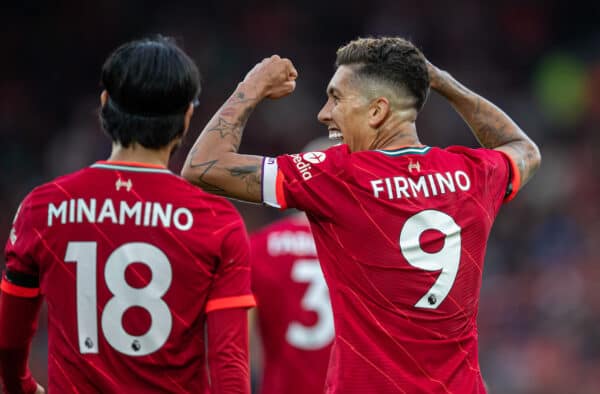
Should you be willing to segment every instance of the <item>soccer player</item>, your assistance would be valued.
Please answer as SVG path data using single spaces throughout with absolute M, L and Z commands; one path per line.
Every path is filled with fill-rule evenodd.
M 431 65 L 411 42 L 395 37 L 357 39 L 338 49 L 335 72 L 327 88 L 327 100 L 318 117 L 332 136 L 344 143 L 322 152 L 285 155 L 273 158 L 237 154 L 246 119 L 261 99 L 282 97 L 294 91 L 297 72 L 290 61 L 274 55 L 255 65 L 207 125 L 194 146 L 183 172 L 186 178 L 208 190 L 241 199 L 283 208 L 297 208 L 307 213 L 331 299 L 334 314 L 335 336 L 326 385 L 327 393 L 485 393 L 478 360 L 476 320 L 486 243 L 494 220 L 502 204 L 512 199 L 541 163 L 538 148 L 509 116 L 489 101 L 460 84 L 450 74 Z M 455 145 L 444 149 L 421 144 L 415 122 L 431 88 L 446 98 L 470 127 L 483 147 L 477 150 Z
M 36 188 L 23 201 L 17 214 L 6 248 L 6 270 L 1 281 L 0 308 L 0 360 L 1 380 L 5 393 L 33 393 L 37 386 L 27 368 L 27 356 L 42 299 L 46 299 L 49 316 L 48 350 L 49 391 L 58 393 L 249 393 L 247 309 L 255 304 L 250 288 L 249 245 L 243 222 L 234 207 L 225 199 L 202 192 L 167 169 L 168 159 L 187 131 L 200 87 L 199 73 L 193 61 L 170 39 L 160 36 L 124 44 L 109 56 L 102 68 L 101 123 L 114 144 L 110 158 Z
M 306 215 L 301 212 L 297 212 L 253 233 L 250 238 L 252 275 L 252 287 L 257 303 L 257 327 L 260 334 L 263 364 L 259 386 L 261 394 L 295 394 L 318 393 L 323 391 L 331 347 L 334 336 L 333 318 L 328 290 L 319 263 L 314 242 Z M 331 142 L 324 136 L 308 143 L 304 151 L 322 150 L 331 146 Z

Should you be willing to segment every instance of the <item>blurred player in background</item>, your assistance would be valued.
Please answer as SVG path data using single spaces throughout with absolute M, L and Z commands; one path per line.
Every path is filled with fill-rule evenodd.
M 29 344 L 36 328 L 38 312 L 43 298 L 47 301 L 49 317 L 49 390 L 56 393 L 249 393 L 247 308 L 254 305 L 250 284 L 248 239 L 240 216 L 227 200 L 200 191 L 167 169 L 168 159 L 187 131 L 200 87 L 200 77 L 195 64 L 172 40 L 160 36 L 124 44 L 109 56 L 102 68 L 101 121 L 114 146 L 110 158 L 36 188 L 24 199 L 16 216 L 6 249 L 7 268 L 2 278 L 0 300 L 0 363 L 2 385 L 6 393 L 33 393 L 37 386 L 27 367 Z
M 308 220 L 303 212 L 297 212 L 254 233 L 250 238 L 251 249 L 252 287 L 257 303 L 257 326 L 261 344 L 262 367 L 259 381 L 259 394 L 293 394 L 318 393 L 323 391 L 331 347 L 334 336 L 333 318 L 328 290 L 319 263 Z M 328 138 L 322 136 L 305 146 L 304 152 L 328 149 L 332 144 Z
M 283 208 L 297 208 L 307 213 L 330 295 L 334 315 L 335 335 L 326 386 L 327 393 L 485 393 L 478 358 L 477 314 L 485 250 L 492 224 L 503 202 L 510 201 L 541 163 L 538 148 L 503 111 L 431 64 L 415 46 L 402 38 L 356 39 L 338 50 L 335 72 L 327 88 L 327 100 L 317 118 L 328 127 L 330 137 L 344 142 L 323 152 L 286 155 L 273 158 L 237 154 L 246 120 L 262 99 L 282 97 L 294 91 L 297 72 L 290 61 L 275 55 L 259 63 L 252 69 L 200 134 L 182 174 L 206 190 L 245 200 Z M 416 128 L 417 115 L 425 103 L 430 87 L 445 97 L 468 124 L 484 149 L 474 149 L 458 146 L 443 149 L 421 145 Z

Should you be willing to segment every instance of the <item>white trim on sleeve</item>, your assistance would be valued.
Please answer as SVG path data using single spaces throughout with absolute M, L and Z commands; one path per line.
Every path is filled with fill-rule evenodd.
M 272 207 L 281 208 L 280 204 L 277 200 L 277 191 L 276 193 L 277 183 L 278 167 L 276 158 L 269 157 L 265 157 L 263 161 L 262 182 L 262 195 L 263 203 Z

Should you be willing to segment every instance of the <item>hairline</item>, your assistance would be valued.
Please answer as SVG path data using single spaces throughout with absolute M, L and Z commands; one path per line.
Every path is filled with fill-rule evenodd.
M 350 82 L 361 94 L 365 98 L 370 101 L 378 97 L 385 97 L 398 109 L 400 109 L 399 103 L 404 100 L 410 99 L 411 105 L 416 107 L 417 98 L 405 87 L 394 83 L 384 78 L 379 77 L 375 75 L 369 75 L 361 73 L 361 69 L 368 64 L 364 62 L 357 62 L 337 65 L 338 67 L 345 66 L 351 70 Z M 372 89 L 369 85 L 373 86 Z

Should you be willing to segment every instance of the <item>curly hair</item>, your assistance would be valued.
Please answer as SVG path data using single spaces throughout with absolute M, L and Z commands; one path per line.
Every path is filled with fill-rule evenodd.
M 430 82 L 425 58 L 422 52 L 408 40 L 398 37 L 382 37 L 378 38 L 358 38 L 337 49 L 336 68 L 342 65 L 352 66 L 357 76 L 362 79 L 369 79 L 383 82 L 397 89 L 410 94 L 415 97 L 415 107 L 417 111 L 421 110 L 428 96 Z

